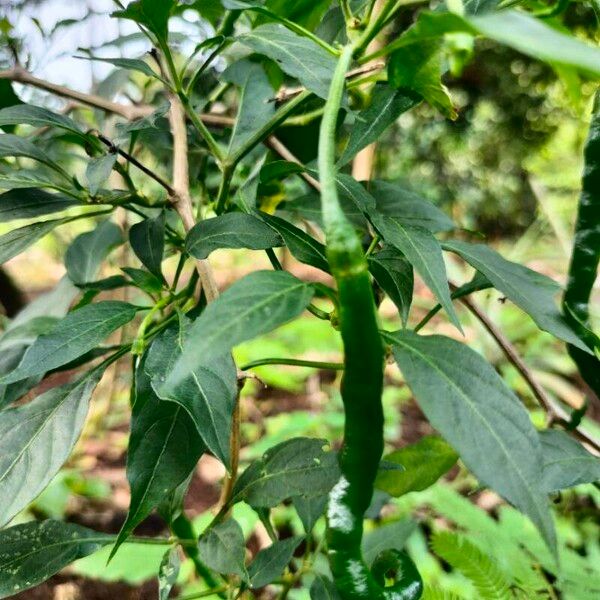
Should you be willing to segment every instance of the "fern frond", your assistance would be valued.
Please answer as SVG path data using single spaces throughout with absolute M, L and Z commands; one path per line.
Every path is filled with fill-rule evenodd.
M 421 599 L 422 600 L 464 600 L 463 597 L 451 592 L 446 591 L 436 587 L 431 587 L 427 586 Z
M 510 586 L 505 576 L 489 556 L 480 551 L 475 545 L 463 536 L 452 532 L 436 532 L 432 538 L 431 545 L 434 552 L 440 557 L 470 580 L 472 581 L 482 600 L 511 600 Z

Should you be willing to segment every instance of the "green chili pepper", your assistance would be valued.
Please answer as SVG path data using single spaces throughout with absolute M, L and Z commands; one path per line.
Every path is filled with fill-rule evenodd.
M 582 339 L 592 348 L 598 345 L 597 337 L 580 324 L 587 325 L 589 318 L 589 300 L 597 274 L 600 257 L 600 91 L 596 96 L 590 129 L 584 155 L 585 163 L 572 256 L 567 287 L 564 297 L 565 312 Z M 568 345 L 568 350 L 584 379 L 596 394 L 600 397 L 600 362 L 597 357 L 586 353 L 576 347 Z
M 387 551 L 377 558 L 370 572 L 362 557 L 361 548 L 364 514 L 372 499 L 374 483 L 383 450 L 383 417 L 382 400 L 384 353 L 378 327 L 376 307 L 366 260 L 359 237 L 340 207 L 336 181 L 335 156 L 335 130 L 345 86 L 345 76 L 352 58 L 352 47 L 346 47 L 342 53 L 335 72 L 322 122 L 319 145 L 319 173 L 322 190 L 322 210 L 327 242 L 327 258 L 338 287 L 339 305 L 339 324 L 345 352 L 342 394 L 345 411 L 344 443 L 339 456 L 341 476 L 330 494 L 327 512 L 329 558 L 336 586 L 344 600 L 366 599 L 375 600 L 411 600 L 421 597 L 422 581 L 414 565 L 408 556 L 397 551 Z M 384 588 L 385 580 L 397 572 L 394 585 Z

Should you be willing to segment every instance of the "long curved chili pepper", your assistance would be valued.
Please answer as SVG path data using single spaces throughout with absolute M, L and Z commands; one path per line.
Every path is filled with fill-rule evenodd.
M 341 209 L 337 190 L 335 160 L 335 136 L 337 119 L 344 91 L 346 73 L 351 63 L 353 49 L 349 46 L 343 50 L 334 75 L 322 122 L 319 144 L 319 173 L 322 190 L 322 210 L 327 242 L 327 258 L 338 287 L 339 303 L 339 324 L 345 351 L 342 391 L 345 413 L 344 443 L 339 456 L 341 476 L 330 494 L 327 512 L 329 559 L 336 586 L 344 600 L 414 600 L 422 594 L 422 582 L 414 565 L 408 556 L 397 551 L 387 551 L 377 558 L 371 572 L 364 562 L 361 551 L 364 514 L 372 499 L 374 483 L 383 450 L 383 416 L 382 401 L 384 352 L 378 329 L 376 308 L 366 259 L 358 235 Z M 396 573 L 395 584 L 384 588 L 385 580 Z
M 567 287 L 564 297 L 567 317 L 587 325 L 589 318 L 589 300 L 597 274 L 600 257 L 600 91 L 596 96 L 589 132 L 584 154 L 585 163 L 572 256 Z M 570 344 L 567 349 L 584 379 L 596 394 L 600 397 L 600 363 L 597 357 L 586 353 Z M 596 337 L 574 322 L 575 328 L 580 330 L 580 336 L 592 349 L 596 343 Z

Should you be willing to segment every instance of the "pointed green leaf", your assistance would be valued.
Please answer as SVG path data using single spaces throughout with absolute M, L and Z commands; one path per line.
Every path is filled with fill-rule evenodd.
M 110 153 L 96 158 L 91 158 L 86 169 L 86 178 L 91 196 L 95 196 L 99 190 L 107 181 L 116 162 L 117 154 Z
M 162 80 L 161 76 L 151 68 L 151 66 L 145 61 L 141 59 L 124 58 L 120 57 L 114 58 L 105 58 L 90 56 L 78 56 L 77 58 L 84 60 L 103 62 L 110 64 L 122 69 L 137 71 L 147 76 L 160 80 Z
M 456 226 L 448 216 L 430 201 L 408 188 L 398 183 L 391 183 L 379 180 L 369 182 L 369 193 L 376 199 L 376 210 L 384 215 L 396 219 L 406 226 L 422 227 L 434 233 L 453 230 Z
M 271 101 L 274 95 L 274 91 L 262 65 L 257 63 L 253 63 L 247 60 L 235 62 L 224 74 L 224 78 L 237 84 L 241 89 L 238 113 L 231 137 L 228 153 L 231 157 L 256 132 L 262 128 L 272 117 L 276 110 L 276 103 Z
M 160 293 L 163 287 L 163 282 L 155 275 L 143 269 L 139 269 L 131 267 L 123 267 L 122 271 L 127 274 L 135 286 L 151 294 L 155 294 Z
M 458 329 L 463 332 L 452 303 L 443 256 L 441 245 L 431 232 L 421 227 L 406 226 L 396 219 L 375 213 L 371 215 L 373 224 L 386 242 L 399 250 L 413 266 L 430 289 Z
M 328 96 L 331 80 L 336 64 L 336 58 L 316 43 L 308 38 L 299 35 L 278 24 L 269 23 L 258 27 L 251 31 L 238 37 L 238 41 L 255 52 L 266 56 L 274 60 L 285 73 L 299 80 L 302 85 L 325 100 Z
M 411 264 L 401 252 L 392 246 L 386 246 L 380 251 L 368 257 L 369 269 L 377 282 L 398 308 L 403 325 L 406 326 L 413 297 L 414 281 L 413 269 Z
M 310 589 L 310 600 L 342 600 L 333 582 L 322 574 L 317 573 Z
M 466 465 L 484 485 L 490 486 L 532 519 L 552 549 L 556 549 L 556 538 L 549 508 L 542 486 L 540 467 L 543 461 L 541 444 L 525 408 L 487 361 L 465 345 L 443 336 L 421 336 L 405 330 L 384 336 L 392 345 L 393 354 L 407 382 L 430 422 L 458 452 Z
M 402 466 L 403 470 L 379 470 L 375 486 L 393 496 L 398 497 L 412 491 L 423 491 L 432 485 L 453 467 L 459 457 L 452 447 L 440 437 L 432 436 L 426 436 L 417 442 L 400 449 L 384 457 L 384 461 Z
M 282 241 L 279 235 L 257 217 L 246 213 L 228 213 L 217 217 L 199 222 L 190 231 L 186 239 L 186 251 L 197 259 L 205 259 L 215 250 L 226 248 L 235 249 L 246 249 L 261 250 L 281 246 Z
M 591 352 L 574 331 L 557 307 L 554 298 L 560 289 L 559 285 L 551 279 L 524 266 L 508 261 L 495 251 L 487 246 L 459 241 L 449 241 L 443 243 L 443 248 L 458 254 L 487 278 L 496 289 L 500 291 L 530 316 L 541 329 L 588 352 Z
M 293 499 L 293 503 L 306 532 L 308 533 L 312 530 L 318 519 L 324 515 L 328 501 L 328 494 L 324 494 L 319 496 L 313 496 L 309 495 L 301 496 L 295 496 Z
M 339 470 L 336 453 L 324 449 L 326 444 L 324 440 L 305 438 L 294 438 L 272 448 L 247 468 L 237 480 L 234 490 L 234 501 L 243 500 L 254 507 L 273 507 L 289 498 L 308 495 L 318 496 L 329 493 L 339 476 Z
M 88 410 L 89 400 L 102 375 L 103 370 L 95 370 L 85 376 L 77 382 L 51 389 L 27 404 L 3 411 L 0 421 L 0 496 L 3 500 L 0 506 L 0 526 L 4 525 L 29 504 L 44 489 L 68 458 L 81 432 Z
M 310 302 L 314 293 L 312 286 L 283 271 L 259 271 L 250 274 L 237 281 L 216 300 L 209 305 L 191 327 L 184 344 L 183 352 L 180 358 L 175 364 L 164 386 L 164 393 L 172 390 L 209 356 L 222 356 L 241 343 L 267 333 L 273 330 L 301 314 Z
M 261 219 L 276 231 L 283 239 L 285 245 L 293 256 L 301 262 L 311 265 L 328 273 L 329 267 L 325 252 L 325 246 L 321 243 L 288 221 L 276 216 L 265 213 L 260 213 Z
M 148 218 L 140 222 L 135 224 L 130 228 L 129 235 L 130 243 L 136 255 L 145 267 L 152 273 L 158 277 L 163 278 L 161 268 L 164 252 L 164 239 L 166 220 L 166 214 L 162 211 L 160 215 L 154 218 Z
M 566 432 L 557 430 L 547 430 L 540 433 L 543 455 L 543 468 L 542 485 L 544 490 L 549 493 L 581 484 L 600 481 L 600 458 L 591 454 L 579 443 Z
M 375 85 L 373 92 L 370 106 L 362 111 L 356 116 L 356 120 L 352 127 L 347 145 L 338 163 L 340 166 L 348 163 L 361 150 L 372 143 L 376 142 L 383 133 L 404 113 L 418 105 L 421 101 L 421 97 L 417 94 L 413 94 L 408 90 L 397 90 L 385 83 Z
M 132 320 L 136 316 L 137 308 L 125 302 L 115 301 L 105 301 L 84 306 L 70 313 L 56 324 L 48 334 L 39 337 L 26 352 L 19 366 L 7 376 L 3 377 L 0 382 L 9 383 L 34 375 L 48 372 L 69 363 L 97 346 L 114 331 Z
M 370 566 L 381 552 L 392 549 L 402 551 L 408 539 L 417 527 L 417 523 L 409 518 L 385 524 L 371 531 L 364 535 L 362 543 L 362 550 L 363 556 L 367 564 Z
M 67 222 L 63 219 L 55 219 L 46 221 L 33 223 L 11 231 L 1 236 L 0 237 L 0 264 L 3 264 L 21 253 L 33 244 L 45 236 L 58 226 Z
M 0 135 L 0 158 L 9 157 L 18 157 L 29 158 L 45 164 L 55 170 L 60 169 L 49 157 L 32 142 L 27 139 L 11 134 Z
M 27 219 L 62 211 L 79 205 L 79 203 L 74 199 L 61 194 L 52 194 L 40 189 L 32 188 L 22 188 L 8 191 L 0 195 L 0 222 L 6 222 L 18 219 Z
M 232 423 L 232 416 L 237 396 L 237 373 L 235 365 L 230 355 L 210 354 L 185 378 L 175 386 L 171 387 L 164 383 L 182 354 L 191 324 L 186 320 L 182 320 L 179 328 L 171 328 L 160 334 L 151 346 L 146 363 L 146 371 L 152 380 L 152 385 L 159 398 L 184 409 L 188 414 L 207 447 L 229 468 L 230 458 L 230 439 Z
M 132 20 L 148 28 L 157 38 L 162 43 L 166 43 L 168 36 L 168 24 L 169 18 L 173 9 L 177 4 L 177 0 L 136 0 L 129 3 L 125 9 L 114 13 L 113 16 Z
M 244 579 L 248 579 L 245 564 L 245 543 L 243 531 L 235 519 L 230 519 L 211 528 L 199 539 L 199 550 L 201 559 L 211 569 L 222 574 L 234 574 Z
M 205 449 L 204 445 L 194 425 L 186 411 L 178 404 L 161 401 L 155 394 L 151 386 L 150 377 L 146 374 L 147 356 L 136 370 L 134 403 L 132 411 L 131 428 L 127 459 L 127 477 L 131 491 L 131 499 L 128 514 L 111 554 L 112 558 L 118 548 L 141 522 L 175 490 L 194 470 Z
M 81 128 L 71 119 L 67 116 L 55 113 L 45 108 L 28 104 L 21 104 L 0 109 L 0 126 L 25 124 L 37 127 L 57 127 L 79 135 L 83 134 Z
M 89 555 L 114 541 L 114 536 L 101 534 L 77 525 L 50 520 L 39 522 L 30 522 L 0 531 L 0 598 L 5 598 L 38 585 L 76 560 Z
M 94 230 L 79 235 L 70 245 L 65 256 L 65 264 L 69 278 L 77 285 L 87 284 L 93 282 L 102 263 L 112 249 L 123 242 L 123 237 L 120 228 L 109 220 L 101 222 Z
M 248 577 L 251 588 L 255 589 L 263 587 L 267 585 L 279 577 L 290 562 L 296 550 L 303 538 L 298 536 L 294 536 L 280 541 L 276 541 L 270 546 L 261 550 L 248 567 Z

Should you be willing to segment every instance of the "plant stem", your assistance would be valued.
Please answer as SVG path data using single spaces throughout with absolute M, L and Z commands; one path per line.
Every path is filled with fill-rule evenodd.
M 222 594 L 228 591 L 229 587 L 225 585 L 220 587 L 219 587 L 192 594 L 180 596 L 175 600 L 195 600 L 208 597 L 214 595 L 218 595 L 223 598 Z
M 241 371 L 247 371 L 261 366 L 270 365 L 280 365 L 304 367 L 326 370 L 343 370 L 345 366 L 341 363 L 326 362 L 287 358 L 264 358 L 248 363 L 240 368 Z

